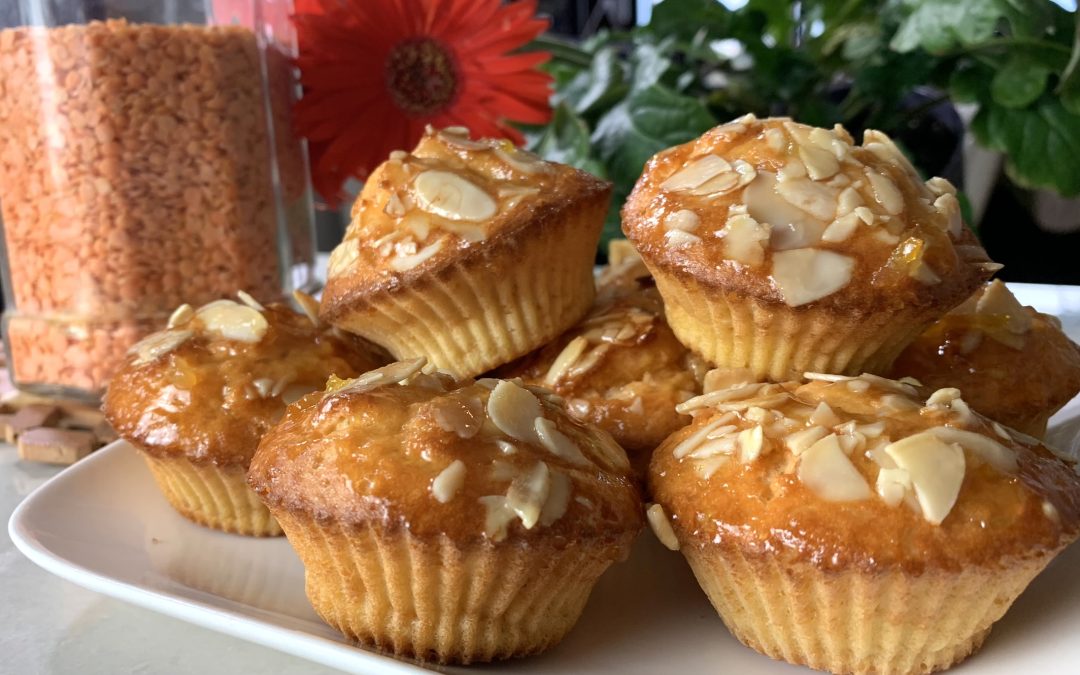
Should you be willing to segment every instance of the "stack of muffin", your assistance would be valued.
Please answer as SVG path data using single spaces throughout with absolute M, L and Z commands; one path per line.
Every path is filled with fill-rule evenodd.
M 923 673 L 949 667 L 973 652 L 1031 579 L 1080 533 L 1080 475 L 1038 440 L 1050 414 L 1080 390 L 1080 353 L 1051 318 L 1022 307 L 992 275 L 997 269 L 963 224 L 954 188 L 941 178 L 923 182 L 889 138 L 871 130 L 857 146 L 845 131 L 746 116 L 653 157 L 623 209 L 624 241 L 594 282 L 592 262 L 611 186 L 583 172 L 539 159 L 503 141 L 471 139 L 465 129 L 429 130 L 412 153 L 396 152 L 367 180 L 343 243 L 332 253 L 322 305 L 301 296 L 305 317 L 249 297 L 178 309 L 166 330 L 142 341 L 109 389 L 104 408 L 120 434 L 143 453 L 164 494 L 180 513 L 207 526 L 250 535 L 285 534 L 305 564 L 308 597 L 321 617 L 351 639 L 398 655 L 465 664 L 537 653 L 555 644 L 573 627 L 599 575 L 628 553 L 646 518 L 661 542 L 683 554 L 731 633 L 762 654 L 834 672 Z

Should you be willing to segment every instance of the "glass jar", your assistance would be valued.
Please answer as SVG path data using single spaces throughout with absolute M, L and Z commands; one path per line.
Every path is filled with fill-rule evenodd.
M 306 157 L 301 143 L 291 132 L 290 110 L 296 92 L 294 35 L 289 26 L 290 3 L 278 0 L 22 0 L 12 26 L 0 29 L 0 211 L 3 233 L 2 280 L 4 295 L 3 336 L 12 377 L 19 388 L 49 395 L 97 398 L 133 342 L 164 325 L 171 311 L 181 303 L 202 304 L 244 290 L 267 303 L 290 295 L 293 289 L 314 290 L 313 218 Z

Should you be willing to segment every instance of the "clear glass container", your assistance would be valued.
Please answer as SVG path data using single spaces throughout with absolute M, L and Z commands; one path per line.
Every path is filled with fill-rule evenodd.
M 314 241 L 312 207 L 305 151 L 292 132 L 290 110 L 296 93 L 295 39 L 288 20 L 292 3 L 272 0 L 20 0 L 0 33 L 0 211 L 3 232 L 2 281 L 4 293 L 3 336 L 13 381 L 19 388 L 49 395 L 97 398 L 133 342 L 164 325 L 171 311 L 182 303 L 201 304 L 245 290 L 264 302 L 288 297 L 293 289 L 314 290 Z

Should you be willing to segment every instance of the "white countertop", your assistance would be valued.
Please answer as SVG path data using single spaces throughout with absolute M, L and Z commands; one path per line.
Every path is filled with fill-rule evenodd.
M 271 673 L 285 675 L 337 672 L 309 662 L 101 596 L 53 576 L 33 564 L 15 549 L 4 529 L 0 547 L 0 674 L 76 673 L 86 675 L 127 673 L 225 675 Z M 31 491 L 58 472 L 60 468 L 21 462 L 13 446 L 0 443 L 0 523 L 6 523 L 16 505 Z M 1010 285 L 1024 303 L 1063 317 L 1064 326 L 1074 340 L 1080 339 L 1080 289 L 1018 284 Z

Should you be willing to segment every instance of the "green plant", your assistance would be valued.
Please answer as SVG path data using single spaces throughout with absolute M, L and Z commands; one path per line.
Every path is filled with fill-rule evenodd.
M 1051 189 L 1068 196 L 1080 194 L 1080 31 L 1074 14 L 1047 0 L 826 0 L 794 2 L 751 0 L 739 10 L 729 10 L 714 0 L 667 0 L 656 6 L 650 25 L 625 33 L 602 33 L 576 45 L 545 36 L 534 45 L 555 55 L 548 67 L 556 80 L 553 123 L 529 130 L 530 146 L 542 155 L 593 171 L 615 182 L 615 205 L 622 203 L 647 160 L 655 151 L 689 140 L 715 124 L 751 111 L 757 115 L 785 114 L 815 126 L 841 122 L 854 131 L 872 127 L 900 136 L 943 100 L 977 105 L 971 128 L 980 143 L 1005 153 L 1007 173 L 1022 186 Z M 613 209 L 604 236 L 617 236 L 619 219 Z M 910 105 L 915 91 L 921 93 L 919 105 Z

